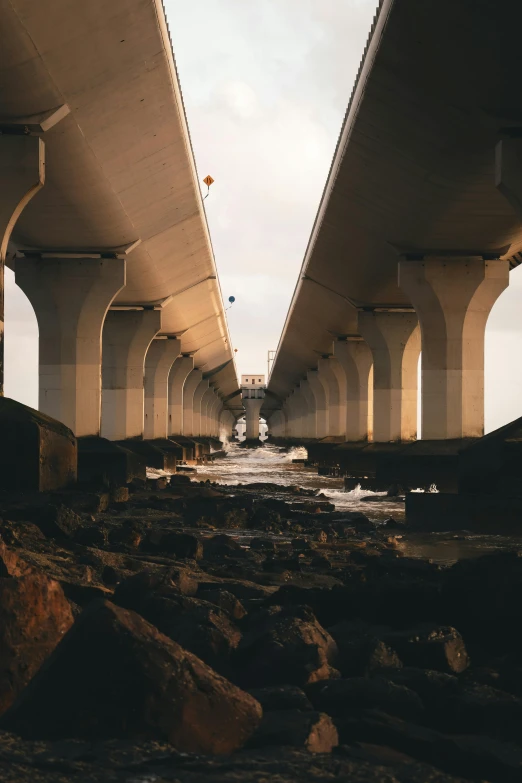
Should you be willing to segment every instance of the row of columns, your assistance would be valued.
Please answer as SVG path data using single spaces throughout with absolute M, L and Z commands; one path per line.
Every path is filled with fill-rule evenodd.
M 34 307 L 39 329 L 39 410 L 67 425 L 77 437 L 101 435 L 115 441 L 136 438 L 159 439 L 174 435 L 219 436 L 221 426 L 231 433 L 234 419 L 225 413 L 222 400 L 190 356 L 180 355 L 180 341 L 173 335 L 161 335 L 161 311 L 147 306 L 109 309 L 126 282 L 126 251 L 102 250 L 98 252 L 69 252 L 37 251 L 25 252 L 15 261 L 15 279 Z M 0 178 L 4 187 L 0 204 L 0 398 L 3 394 L 3 274 L 12 232 L 24 208 L 45 183 L 45 144 L 43 138 L 21 134 L 3 135 L 0 140 Z
M 40 257 L 17 259 L 15 269 L 16 282 L 28 297 L 35 311 L 39 329 L 39 410 L 69 426 L 78 437 L 100 435 L 114 441 L 143 437 L 150 439 L 165 438 L 172 435 L 219 435 L 219 415 L 223 406 L 221 399 L 190 356 L 180 356 L 180 341 L 174 337 L 157 337 L 161 330 L 161 311 L 152 309 L 109 309 L 114 298 L 125 284 L 125 260 L 88 258 L 44 258 Z
M 410 300 L 411 308 L 376 308 L 358 312 L 358 335 L 346 336 L 334 343 L 332 354 L 319 360 L 317 369 L 309 370 L 279 411 L 271 417 L 269 424 L 272 435 L 300 438 L 334 437 L 349 441 L 373 440 L 380 442 L 409 441 L 417 437 L 417 384 L 419 355 L 422 349 L 422 438 L 432 440 L 480 437 L 484 432 L 484 343 L 486 322 L 493 305 L 510 280 L 508 260 L 483 256 L 425 255 L 414 258 L 406 257 L 399 262 L 399 284 Z

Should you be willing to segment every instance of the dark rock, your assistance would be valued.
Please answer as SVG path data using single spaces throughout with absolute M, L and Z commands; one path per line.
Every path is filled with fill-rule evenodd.
M 385 641 L 395 650 L 405 665 L 441 671 L 450 674 L 458 674 L 464 671 L 469 665 L 469 658 L 461 635 L 453 627 L 431 627 L 422 626 L 417 629 L 406 631 L 389 633 L 384 636 Z
M 247 613 L 243 605 L 236 596 L 226 590 L 220 589 L 198 590 L 197 597 L 218 607 L 230 617 L 235 620 L 241 620 Z
M 33 574 L 17 577 L 9 577 L 5 572 L 0 579 L 0 713 L 4 712 L 35 674 L 60 641 L 73 622 L 73 618 L 69 604 L 59 584 L 42 574 Z
M 249 630 L 245 634 L 239 646 L 236 660 L 239 668 L 238 681 L 250 687 L 258 687 L 288 684 L 300 686 L 317 681 L 337 676 L 338 672 L 333 668 L 338 654 L 337 646 L 332 638 L 318 622 L 310 609 L 306 607 L 272 607 L 253 618 Z
M 104 548 L 108 543 L 108 533 L 107 528 L 103 525 L 89 525 L 89 526 L 78 529 L 74 536 L 74 540 L 81 545 L 96 548 Z
M 385 712 L 401 717 L 407 720 L 417 720 L 422 716 L 424 709 L 421 699 L 415 692 L 381 677 L 369 678 L 355 678 L 318 682 L 307 687 L 306 692 L 315 708 L 336 718 L 344 716 L 350 710 L 380 709 Z
M 276 686 L 254 689 L 250 689 L 249 692 L 261 705 L 264 712 L 270 712 L 280 710 L 293 710 L 310 711 L 314 708 L 303 690 L 295 686 Z
M 251 549 L 257 551 L 268 553 L 275 553 L 276 549 L 275 544 L 271 539 L 259 538 L 254 537 L 250 540 L 249 544 Z
M 140 601 L 152 591 L 160 592 L 164 590 L 173 591 L 185 595 L 195 595 L 199 585 L 188 570 L 167 567 L 153 571 L 146 570 L 127 578 L 118 586 L 114 598 L 115 603 L 125 608 L 133 609 L 139 605 Z
M 132 521 L 112 530 L 109 533 L 109 541 L 111 545 L 124 547 L 133 550 L 139 549 L 143 536 L 143 532 L 139 524 Z
M 48 538 L 68 538 L 74 536 L 75 532 L 82 526 L 82 518 L 71 509 L 63 505 L 56 506 L 49 504 L 44 508 L 35 513 L 33 521 Z
M 145 543 L 145 548 L 169 555 L 173 555 L 177 558 L 199 560 L 203 557 L 203 543 L 195 536 L 187 533 L 167 531 L 154 531 L 154 541 L 151 547 L 152 540 L 149 535 Z
M 170 476 L 170 482 L 171 486 L 175 486 L 190 485 L 191 481 L 190 476 L 183 473 L 177 473 Z
M 402 667 L 402 662 L 395 651 L 379 638 L 380 630 L 359 624 L 346 621 L 342 622 L 328 629 L 338 646 L 339 652 L 338 667 L 344 677 L 368 676 L 383 669 L 396 669 Z
M 2 719 L 1 727 L 27 738 L 52 739 L 72 737 L 89 739 L 126 738 L 166 740 L 182 752 L 227 754 L 242 746 L 258 727 L 262 713 L 260 705 L 251 697 L 214 672 L 196 657 L 165 637 L 139 616 L 107 602 L 91 606 L 82 614 L 23 694 Z
M 225 534 L 220 534 L 205 540 L 204 550 L 206 558 L 218 557 L 222 557 L 235 554 L 242 551 L 241 545 L 233 538 Z
M 302 748 L 314 753 L 328 753 L 338 745 L 338 735 L 336 727 L 329 716 L 323 713 L 315 712 L 304 712 L 290 709 L 264 713 L 261 724 L 248 743 L 248 747 L 289 746 Z

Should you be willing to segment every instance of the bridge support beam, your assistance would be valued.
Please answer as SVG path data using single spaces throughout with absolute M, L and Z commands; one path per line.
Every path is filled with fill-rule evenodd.
M 120 259 L 80 258 L 50 258 L 31 257 L 16 260 L 15 273 L 16 282 L 28 297 L 35 311 L 39 329 L 39 410 L 67 425 L 79 437 L 100 435 L 101 393 L 102 330 L 108 309 L 112 301 L 125 284 L 125 261 Z
M 193 402 L 192 434 L 192 435 L 199 438 L 203 433 L 202 427 L 203 425 L 203 400 L 205 395 L 208 391 L 209 385 L 209 381 L 203 378 L 202 378 L 194 391 Z
M 324 389 L 327 400 L 328 420 L 327 435 L 333 437 L 340 437 L 345 435 L 346 423 L 346 382 L 343 371 L 335 357 L 321 357 L 318 362 L 318 377 Z
M 302 425 L 301 427 L 302 433 L 301 437 L 317 438 L 317 429 L 316 406 L 315 397 L 311 390 L 309 380 L 302 380 L 300 383 L 299 388 L 303 401 L 303 406 Z
M 194 361 L 192 356 L 185 356 L 181 355 L 175 360 L 171 368 L 168 381 L 168 436 L 181 435 L 183 432 L 183 402 L 185 381 L 194 368 Z
M 209 385 L 206 390 L 205 390 L 201 399 L 201 412 L 200 435 L 203 436 L 209 436 L 211 427 L 210 420 L 210 407 L 214 400 L 214 389 Z
M 406 441 L 415 439 L 417 432 L 417 372 L 420 349 L 420 330 L 415 312 L 388 311 L 359 312 L 359 331 L 372 351 L 374 376 L 373 419 L 373 438 L 375 442 L 387 442 Z
M 148 349 L 145 360 L 144 393 L 145 402 L 144 409 L 145 413 L 144 420 L 144 438 L 149 440 L 156 439 L 166 439 L 168 426 L 168 381 L 171 368 L 180 351 L 180 340 L 173 338 L 154 339 Z
M 115 441 L 142 437 L 144 429 L 144 370 L 145 356 L 154 337 L 161 330 L 161 312 L 152 310 L 122 311 L 113 310 L 107 314 L 103 330 L 102 395 L 102 437 Z
M 325 438 L 328 434 L 328 423 L 329 419 L 328 402 L 328 397 L 326 393 L 325 388 L 319 379 L 319 373 L 315 370 L 309 370 L 306 374 L 310 390 L 313 395 L 315 403 L 315 438 Z
M 260 428 L 259 414 L 264 400 L 260 398 L 243 398 L 243 403 L 246 412 L 245 414 L 246 428 L 245 435 L 247 441 L 259 440 Z
M 203 375 L 201 370 L 194 368 L 187 376 L 184 384 L 183 393 L 183 419 L 182 434 L 188 437 L 197 435 L 194 426 L 194 401 L 195 393 L 202 380 Z
M 426 257 L 421 260 L 402 260 L 399 265 L 399 283 L 416 309 L 422 333 L 422 438 L 430 440 L 481 437 L 484 433 L 484 343 L 486 323 L 493 304 L 509 283 L 509 268 L 507 260 L 486 260 L 480 256 L 467 257 Z
M 373 413 L 371 406 L 373 399 L 373 388 L 370 388 L 370 379 L 373 362 L 372 352 L 366 342 L 360 337 L 347 337 L 335 342 L 333 350 L 335 358 L 344 375 L 346 404 L 345 409 L 345 435 L 346 441 L 364 441 L 370 438 L 370 429 L 369 420 Z

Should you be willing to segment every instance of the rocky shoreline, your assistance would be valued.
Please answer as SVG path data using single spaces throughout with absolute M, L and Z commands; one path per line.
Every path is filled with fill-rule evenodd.
M 404 527 L 392 519 L 378 526 L 360 512 L 341 512 L 312 490 L 266 484 L 225 487 L 192 481 L 188 475 L 174 474 L 170 483 L 160 478 L 120 489 L 18 496 L 0 495 L 0 780 L 10 783 L 162 783 L 327 781 L 333 778 L 350 781 L 519 781 L 522 777 L 522 677 L 521 638 L 522 558 L 517 551 L 492 554 L 446 566 L 404 555 L 398 546 Z

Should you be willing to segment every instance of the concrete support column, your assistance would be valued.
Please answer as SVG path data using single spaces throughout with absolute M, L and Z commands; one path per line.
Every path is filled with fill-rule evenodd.
M 315 410 L 316 432 L 315 437 L 319 439 L 326 437 L 329 433 L 329 417 L 328 398 L 324 387 L 319 378 L 318 370 L 311 370 L 307 372 L 307 378 L 311 392 L 314 398 L 315 404 Z
M 112 440 L 121 440 L 143 436 L 144 420 L 144 369 L 145 357 L 152 340 L 161 328 L 161 312 L 153 310 L 135 310 L 123 311 L 113 310 L 107 314 L 103 330 L 102 395 L 102 436 Z
M 145 402 L 144 439 L 167 439 L 168 408 L 168 381 L 171 368 L 180 351 L 180 341 L 175 338 L 157 338 L 152 341 L 147 352 L 145 362 L 144 391 Z
M 65 424 L 78 436 L 97 436 L 100 432 L 101 398 L 102 330 L 108 309 L 112 301 L 125 284 L 125 261 L 120 259 L 80 258 L 31 258 L 16 259 L 15 281 L 28 297 L 35 311 L 39 329 L 39 410 Z
M 252 440 L 259 439 L 260 427 L 259 415 L 264 400 L 261 398 L 243 399 L 243 404 L 245 408 L 245 413 L 246 429 L 245 434 L 247 440 Z
M 350 337 L 334 342 L 334 356 L 344 377 L 344 390 L 346 402 L 344 427 L 346 441 L 363 441 L 368 439 L 369 433 L 369 418 L 373 413 L 369 399 L 371 390 L 373 399 L 373 388 L 370 388 L 370 374 L 373 362 L 372 354 L 368 345 L 359 337 Z
M 359 331 L 372 351 L 374 376 L 373 424 L 374 442 L 406 441 L 415 439 L 417 431 L 417 372 L 420 349 L 420 332 L 416 313 L 400 311 L 373 312 L 359 312 Z
M 210 434 L 215 437 L 219 437 L 220 432 L 219 423 L 219 417 L 222 407 L 222 401 L 217 392 L 214 392 L 214 399 L 210 407 L 210 425 L 211 427 Z
M 181 434 L 189 437 L 195 435 L 194 424 L 194 396 L 197 388 L 201 382 L 203 374 L 201 370 L 194 368 L 187 376 L 184 384 L 183 393 L 183 421 Z
M 302 437 L 317 438 L 316 407 L 315 397 L 312 391 L 308 380 L 304 380 L 300 382 L 299 388 L 304 402 L 304 407 L 302 431 L 303 431 Z
M 39 137 L 23 135 L 4 135 L 0 138 L 0 180 L 1 186 L 0 209 L 0 397 L 4 396 L 4 273 L 7 250 L 11 234 L 22 211 L 36 193 L 43 187 L 45 179 L 45 145 Z
M 219 418 L 219 436 L 222 441 L 226 439 L 229 440 L 232 436 L 232 432 L 236 424 L 236 420 L 232 414 L 228 409 L 222 408 Z
M 345 379 L 341 369 L 336 359 L 332 357 L 321 357 L 318 362 L 318 377 L 324 389 L 327 400 L 328 420 L 328 426 L 327 435 L 335 437 L 343 436 L 345 431 L 346 412 Z M 344 390 L 344 396 L 340 393 Z
M 404 260 L 399 263 L 399 284 L 408 295 L 418 315 L 422 336 L 422 438 L 427 439 L 446 439 L 470 437 L 481 437 L 484 433 L 484 343 L 486 323 L 493 304 L 509 283 L 509 266 L 507 260 L 485 260 L 481 257 L 426 257 L 422 260 Z
M 183 432 L 183 405 L 184 387 L 186 379 L 193 369 L 194 361 L 192 356 L 179 356 L 174 362 L 171 368 L 168 381 L 168 433 L 169 437 L 173 435 L 181 435 Z
M 201 421 L 200 430 L 202 436 L 209 436 L 211 428 L 210 417 L 210 407 L 214 400 L 214 387 L 208 386 L 202 397 L 201 404 Z
M 202 379 L 194 391 L 193 402 L 192 434 L 194 437 L 199 437 L 203 434 L 202 425 L 202 405 L 204 396 L 207 392 L 209 387 L 209 381 L 203 378 Z

